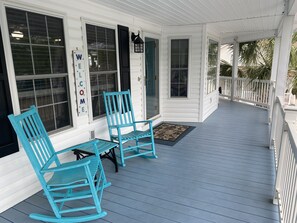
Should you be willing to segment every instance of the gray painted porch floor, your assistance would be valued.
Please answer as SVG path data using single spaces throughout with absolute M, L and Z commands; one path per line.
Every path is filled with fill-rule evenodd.
M 140 158 L 128 159 L 126 168 L 120 168 L 119 173 L 114 173 L 114 169 L 110 161 L 104 160 L 105 170 L 108 178 L 113 185 L 104 191 L 102 207 L 108 213 L 106 217 L 92 222 L 138 223 L 142 222 L 147 223 L 201 223 L 207 222 L 228 223 L 253 222 L 258 223 L 273 223 L 279 221 L 278 207 L 272 204 L 272 200 L 274 177 L 273 151 L 268 149 L 268 136 L 267 111 L 247 105 L 221 100 L 217 111 L 207 119 L 204 123 L 196 124 L 196 128 L 174 146 L 156 145 L 157 153 L 159 158 L 154 160 L 147 160 Z M 29 223 L 37 222 L 28 218 L 28 213 L 38 213 L 50 214 L 50 208 L 40 192 L 1 214 L 0 215 L 0 222 Z

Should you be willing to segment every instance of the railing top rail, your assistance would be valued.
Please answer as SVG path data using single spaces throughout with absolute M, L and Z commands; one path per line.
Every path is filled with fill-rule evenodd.
M 223 79 L 230 79 L 231 81 L 232 77 L 226 76 L 221 76 L 218 78 Z
M 263 82 L 261 83 L 272 83 L 275 81 L 267 80 L 254 79 L 248 78 L 235 78 L 235 80 L 246 81 Z M 225 76 L 221 76 L 218 78 L 223 79 L 227 79 L 231 80 L 232 78 L 233 77 Z
M 245 81 L 258 82 L 266 83 L 270 83 L 273 81 L 267 80 L 254 79 L 246 78 L 235 78 L 235 80 Z

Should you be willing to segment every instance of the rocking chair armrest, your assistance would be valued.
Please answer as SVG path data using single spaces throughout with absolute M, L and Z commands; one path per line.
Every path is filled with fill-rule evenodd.
M 139 123 L 150 123 L 148 124 L 152 123 L 152 120 L 143 120 L 141 121 L 135 121 L 134 123 L 138 124 Z
M 143 120 L 141 121 L 135 121 L 134 123 L 136 124 L 145 123 L 149 124 L 149 127 L 152 127 L 152 120 Z
M 89 141 L 79 144 L 73 146 L 62 150 L 61 151 L 57 151 L 55 154 L 57 155 L 63 153 L 77 149 L 87 147 L 94 146 L 94 147 L 98 144 L 99 140 L 98 139 L 94 139 L 94 140 Z M 96 153 L 97 149 L 94 148 L 95 154 L 97 155 Z
M 131 123 L 127 124 L 119 125 L 112 125 L 108 127 L 112 129 L 117 129 L 118 130 L 122 128 L 134 127 L 133 126 L 133 124 Z
M 81 167 L 88 165 L 92 161 L 88 160 L 81 159 L 81 160 L 74 161 L 66 163 L 64 163 L 58 166 L 59 167 L 47 168 L 42 168 L 40 172 L 42 173 L 53 172 L 63 171 L 71 169 L 73 169 Z

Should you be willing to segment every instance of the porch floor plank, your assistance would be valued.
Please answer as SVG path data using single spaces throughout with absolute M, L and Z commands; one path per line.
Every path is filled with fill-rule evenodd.
M 266 223 L 277 223 L 279 218 L 278 207 L 272 204 L 273 188 L 275 177 L 273 158 L 273 151 L 268 149 L 269 140 L 268 135 L 267 111 L 247 105 L 220 100 L 219 109 L 203 123 L 187 123 L 197 127 L 173 147 L 156 144 L 157 153 L 159 158 L 153 160 L 138 158 L 128 160 L 126 168 L 120 168 L 119 172 L 115 174 L 113 164 L 107 160 L 103 161 L 107 177 L 113 185 L 106 189 L 103 196 L 102 207 L 109 214 L 104 218 L 94 222 L 135 223 L 140 222 L 149 223 L 153 222 L 160 223 L 207 223 L 211 222 L 224 223 L 239 223 L 243 222 Z M 28 214 L 32 212 L 41 212 L 45 214 L 51 214 L 50 207 L 40 191 L 31 197 L 10 209 L 0 214 L 0 223 L 13 222 L 17 223 L 30 222 L 37 222 L 28 218 Z

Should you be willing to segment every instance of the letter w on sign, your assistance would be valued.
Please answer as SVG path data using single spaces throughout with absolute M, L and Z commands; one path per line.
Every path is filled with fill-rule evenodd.
M 82 60 L 82 54 L 76 54 L 76 59 L 78 60 Z

